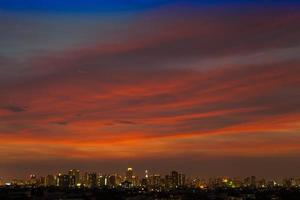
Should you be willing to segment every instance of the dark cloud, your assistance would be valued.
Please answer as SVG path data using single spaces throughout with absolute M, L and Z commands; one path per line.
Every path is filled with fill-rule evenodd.
M 53 122 L 53 124 L 60 125 L 64 126 L 62 125 L 66 125 L 70 122 L 66 121 L 60 121 L 56 122 Z
M 123 120 L 117 120 L 114 122 L 121 124 L 125 124 L 132 125 L 137 124 L 133 121 Z
M 25 107 L 23 107 L 15 105 L 10 105 L 3 107 L 3 108 L 12 112 L 18 113 L 21 112 L 25 112 L 26 111 Z

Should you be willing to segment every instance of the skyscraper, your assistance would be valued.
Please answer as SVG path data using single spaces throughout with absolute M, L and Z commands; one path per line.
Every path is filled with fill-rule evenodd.
M 173 181 L 172 176 L 168 175 L 165 176 L 164 184 L 166 188 L 172 188 L 173 186 Z
M 88 187 L 92 188 L 97 187 L 97 181 L 98 183 L 97 178 L 97 173 L 88 173 Z
M 251 176 L 250 186 L 254 188 L 256 187 L 256 177 L 255 176 Z
M 79 182 L 80 184 L 80 170 L 75 169 L 71 169 L 70 171 L 69 169 L 69 176 L 74 176 L 75 180 L 74 181 L 74 186 L 76 186 Z
M 46 177 L 40 177 L 39 181 L 39 185 L 42 186 L 46 186 Z
M 116 181 L 117 183 L 117 176 L 115 175 L 110 175 L 108 179 L 108 185 L 111 187 L 116 187 L 117 185 Z
M 148 171 L 149 170 L 145 170 L 145 177 L 147 180 L 149 176 Z
M 70 183 L 70 179 L 69 175 L 61 174 L 59 173 L 57 177 L 57 186 L 64 188 L 65 188 L 69 187 Z
M 185 174 L 181 173 L 179 173 L 178 176 L 178 186 L 184 186 L 186 181 L 185 180 L 186 176 L 185 178 Z
M 69 175 L 69 187 L 76 187 L 76 179 L 74 175 Z
M 37 176 L 35 174 L 31 174 L 29 180 L 29 184 L 34 185 L 36 185 L 38 181 L 37 180 Z
M 178 185 L 179 179 L 179 173 L 177 171 L 173 171 L 171 172 L 172 184 L 173 189 L 174 188 L 178 186 L 179 184 Z
M 161 184 L 161 179 L 159 174 L 153 174 L 155 175 L 151 175 L 149 178 L 149 185 L 153 187 L 159 187 Z
M 125 180 L 131 183 L 134 181 L 132 179 L 133 175 L 133 169 L 130 167 L 129 167 L 126 172 L 126 175 Z
M 46 178 L 45 182 L 46 180 L 46 186 L 55 186 L 56 185 L 55 181 L 55 177 L 52 175 L 47 175 Z
M 108 183 L 107 179 L 107 175 L 99 175 L 98 180 L 98 186 L 102 187 L 107 186 L 107 181 Z

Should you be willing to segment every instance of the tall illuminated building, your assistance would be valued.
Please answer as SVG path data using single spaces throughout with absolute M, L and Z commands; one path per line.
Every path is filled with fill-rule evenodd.
M 185 174 L 179 173 L 178 176 L 178 186 L 184 186 L 186 181 L 185 178 L 186 180 Z
M 69 187 L 70 183 L 70 176 L 68 175 L 63 174 L 59 173 L 57 177 L 57 186 L 60 187 L 65 188 Z
M 155 174 L 153 177 L 153 183 L 155 187 L 159 187 L 161 184 L 161 178 L 159 174 Z
M 93 188 L 98 186 L 97 173 L 88 173 L 88 187 Z
M 141 186 L 143 187 L 147 187 L 148 185 L 148 179 L 144 178 L 142 178 L 141 181 Z
M 107 186 L 107 181 L 108 183 L 107 179 L 107 176 L 105 175 L 99 175 L 98 180 L 98 186 L 102 187 Z
M 145 170 L 145 174 L 144 179 L 143 177 L 140 181 L 140 185 L 144 187 L 147 187 L 149 184 L 149 180 L 150 182 L 149 177 L 149 171 L 147 170 Z
M 113 188 L 117 186 L 117 182 L 116 184 L 117 180 L 116 181 L 117 177 L 116 175 L 110 175 L 108 178 L 108 185 L 109 187 L 113 187 Z
M 29 178 L 29 184 L 32 185 L 36 185 L 38 181 L 37 180 L 37 176 L 35 174 L 31 174 Z
M 116 185 L 119 186 L 121 185 L 122 181 L 122 176 L 118 174 L 116 174 Z
M 72 188 L 76 187 L 77 183 L 76 185 L 76 179 L 74 175 L 69 175 L 69 187 L 74 187 Z
M 145 170 L 145 177 L 147 180 L 149 176 L 148 171 L 149 170 Z
M 55 186 L 56 184 L 55 177 L 52 175 L 47 175 L 46 178 L 45 183 L 46 181 L 46 186 L 49 186 L 47 187 L 51 186 Z
M 161 184 L 161 178 L 159 174 L 153 174 L 155 175 L 150 175 L 148 181 L 148 185 L 157 188 L 155 187 L 159 187 Z
M 250 176 L 252 177 L 246 177 L 244 180 L 244 186 L 249 187 L 254 187 L 252 188 L 256 187 L 256 177 L 254 176 Z
M 138 176 L 133 175 L 132 178 L 132 186 L 135 187 L 140 185 Z
M 167 188 L 172 188 L 173 184 L 173 181 L 172 176 L 168 175 L 166 175 L 165 178 L 164 182 L 164 186 Z
M 71 169 L 70 171 L 69 169 L 69 176 L 74 176 L 75 180 L 74 181 L 74 186 L 76 186 L 79 182 L 80 184 L 80 170 L 75 169 Z
M 258 186 L 259 188 L 263 188 L 266 187 L 267 183 L 266 185 L 266 180 L 264 179 L 262 179 L 258 181 Z
M 250 182 L 250 186 L 254 188 L 256 187 L 256 177 L 255 176 L 251 176 Z
M 83 185 L 88 186 L 88 174 L 89 173 L 85 172 L 82 177 L 81 180 Z
M 133 169 L 130 167 L 129 167 L 126 172 L 126 175 L 125 180 L 131 183 L 134 181 L 132 179 L 133 175 Z
M 42 186 L 46 186 L 46 177 L 40 177 L 39 185 Z
M 177 171 L 173 171 L 171 172 L 172 184 L 173 189 L 174 188 L 178 186 L 179 184 L 178 185 L 179 179 L 179 173 Z

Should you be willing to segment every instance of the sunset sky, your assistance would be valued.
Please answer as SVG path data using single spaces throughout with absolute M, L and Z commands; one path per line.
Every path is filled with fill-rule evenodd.
M 207 1 L 185 0 L 117 0 L 111 1 L 97 0 L 0 0 L 0 178 L 24 177 L 31 173 L 42 175 L 72 168 L 108 172 L 123 172 L 128 165 L 140 172 L 146 169 L 164 174 L 175 168 L 188 174 L 208 177 L 221 175 L 238 176 L 254 175 L 269 177 L 300 176 L 300 3 L 290 0 L 281 1 L 245 0 L 241 1 L 217 0 Z

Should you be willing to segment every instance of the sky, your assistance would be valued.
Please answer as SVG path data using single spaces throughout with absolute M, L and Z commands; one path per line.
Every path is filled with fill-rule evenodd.
M 103 172 L 123 172 L 131 165 L 140 175 L 144 169 L 164 174 L 174 169 L 184 172 L 188 175 L 201 177 L 254 175 L 270 178 L 300 176 L 300 25 L 300 4 L 296 1 L 247 1 L 213 0 L 209 1 L 153 0 L 104 1 L 88 0 L 62 0 L 58 1 L 42 0 L 0 0 L 0 178 L 25 177 L 33 173 L 44 175 L 73 168 Z

